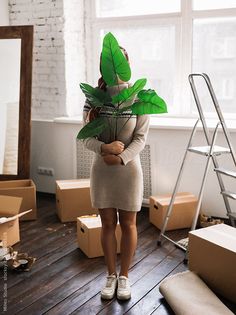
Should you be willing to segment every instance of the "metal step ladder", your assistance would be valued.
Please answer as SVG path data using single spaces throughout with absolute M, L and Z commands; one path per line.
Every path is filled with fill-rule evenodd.
M 236 209 L 232 212 L 228 198 L 236 200 L 236 192 L 233 192 L 226 190 L 223 180 L 223 176 L 229 176 L 236 179 L 236 158 L 235 152 L 231 143 L 229 134 L 220 108 L 210 80 L 207 74 L 203 73 L 193 73 L 188 77 L 191 88 L 198 111 L 199 115 L 199 118 L 196 122 L 192 131 L 183 159 L 177 179 L 162 227 L 157 243 L 160 245 L 163 237 L 175 244 L 177 246 L 185 250 L 186 248 L 165 235 L 166 228 L 172 211 L 175 199 L 180 183 L 184 168 L 188 153 L 190 152 L 206 156 L 207 159 L 202 181 L 198 197 L 198 202 L 196 208 L 195 215 L 192 223 L 191 230 L 195 230 L 200 210 L 205 185 L 211 162 L 212 161 L 214 166 L 214 170 L 216 173 L 221 192 L 229 219 L 232 226 L 236 228 Z M 201 77 L 205 81 L 212 101 L 219 120 L 214 130 L 212 138 L 210 136 L 209 129 L 206 122 L 194 80 L 195 77 Z M 192 146 L 192 141 L 196 132 L 199 122 L 201 122 L 207 145 L 205 146 L 198 146 L 196 147 Z M 217 160 L 217 157 L 223 154 L 229 154 L 232 158 L 235 170 L 229 170 L 220 167 Z M 219 127 L 222 127 L 223 134 L 226 140 L 228 147 L 223 147 L 215 145 L 216 140 Z

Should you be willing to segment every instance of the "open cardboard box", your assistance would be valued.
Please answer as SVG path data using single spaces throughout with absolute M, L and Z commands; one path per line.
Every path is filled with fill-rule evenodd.
M 0 195 L 2 195 L 18 197 L 22 198 L 22 201 L 20 209 L 20 213 L 24 212 L 24 216 L 20 216 L 19 219 L 23 221 L 28 220 L 34 220 L 37 218 L 36 205 L 36 188 L 34 182 L 30 179 L 25 179 L 23 180 L 16 180 L 4 181 L 0 181 Z M 31 209 L 33 210 L 25 215 L 27 209 Z
M 33 210 L 30 210 L 32 209 L 22 212 L 20 212 L 21 202 L 22 204 L 22 198 L 17 197 L 5 196 L 0 195 L 0 239 L 3 243 L 4 247 L 13 245 L 18 242 L 20 241 L 19 222 L 19 217 L 20 217 Z

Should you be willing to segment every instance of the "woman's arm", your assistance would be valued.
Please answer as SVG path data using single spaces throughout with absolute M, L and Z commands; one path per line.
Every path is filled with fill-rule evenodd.
M 143 150 L 145 145 L 148 132 L 150 119 L 149 115 L 137 115 L 137 121 L 135 129 L 134 129 L 132 142 L 129 144 L 127 148 L 125 148 L 123 152 L 118 155 L 122 160 L 124 165 L 125 165 L 130 161 L 138 154 Z
M 88 138 L 82 140 L 82 141 L 85 147 L 90 150 L 96 153 L 101 154 L 102 152 L 102 145 L 105 143 L 99 140 L 94 137 L 90 137 Z M 86 101 L 84 106 L 83 113 L 83 125 L 84 127 L 87 123 L 86 119 L 89 111 L 91 108 L 90 104 L 87 102 Z
M 112 143 L 106 144 L 103 142 L 99 140 L 98 141 L 95 137 L 91 137 L 83 140 L 82 141 L 85 147 L 90 150 L 96 153 L 101 154 L 117 154 L 121 153 L 124 149 L 124 145 L 122 142 L 118 141 L 113 141 Z M 87 101 L 84 106 L 83 113 L 83 126 L 87 124 L 87 118 L 89 111 L 91 108 L 90 104 Z

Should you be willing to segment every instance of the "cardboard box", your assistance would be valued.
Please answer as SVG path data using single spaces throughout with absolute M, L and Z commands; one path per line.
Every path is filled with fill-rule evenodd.
M 235 303 L 236 303 L 236 228 L 223 224 L 219 224 L 217 225 L 189 232 L 189 244 L 188 248 L 189 252 L 189 269 L 199 275 L 212 290 Z
M 0 241 L 2 241 L 4 247 L 11 246 L 20 241 L 19 224 L 19 218 L 27 213 L 31 212 L 31 210 L 23 211 L 25 212 L 20 212 L 21 205 L 22 201 L 22 198 L 13 197 L 9 196 L 4 196 L 0 195 Z
M 74 180 L 60 180 L 56 181 L 56 194 L 57 214 L 61 221 L 61 222 L 65 222 L 76 221 L 78 216 L 97 214 L 98 210 L 92 207 L 91 203 L 90 192 L 90 179 L 76 179 Z
M 77 235 L 78 247 L 90 258 L 102 256 L 104 256 L 104 255 L 100 239 L 101 229 L 101 220 L 99 215 L 95 215 L 91 216 L 77 217 Z M 117 253 L 120 253 L 121 227 L 120 229 L 120 226 L 118 222 L 116 230 L 117 248 Z
M 20 180 L 4 181 L 0 181 L 0 195 L 6 195 L 10 196 L 21 197 L 22 198 L 22 202 L 20 210 L 20 213 L 29 210 L 27 209 L 32 209 L 32 211 L 25 215 L 20 217 L 20 221 L 24 221 L 33 220 L 37 219 L 36 197 L 36 188 L 34 183 L 31 179 L 28 179 L 24 180 Z
M 191 193 L 187 192 L 183 192 L 177 194 L 173 205 L 172 212 L 167 225 L 166 231 L 191 227 L 193 220 L 197 204 L 197 198 Z M 166 213 L 171 199 L 171 195 L 167 194 L 169 195 L 150 196 L 149 221 L 161 230 L 163 225 Z

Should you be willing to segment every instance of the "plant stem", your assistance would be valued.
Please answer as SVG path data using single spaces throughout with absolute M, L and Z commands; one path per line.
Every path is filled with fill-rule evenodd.
M 109 128 L 109 141 L 110 139 L 109 144 L 111 141 L 111 136 L 112 130 L 111 125 L 109 119 L 109 117 L 106 117 L 107 119 L 108 124 Z
M 116 118 L 114 119 L 116 119 L 115 128 L 115 139 L 116 141 L 118 136 L 117 133 L 117 129 L 118 117 L 116 114 Z M 117 79 L 118 86 L 118 90 L 119 92 L 117 93 L 120 93 L 120 87 Z M 119 111 L 119 106 L 121 105 L 118 101 L 118 106 L 117 107 Z
M 132 112 L 129 117 L 120 129 L 118 135 L 116 136 L 118 136 L 126 124 L 130 119 L 133 115 Z

